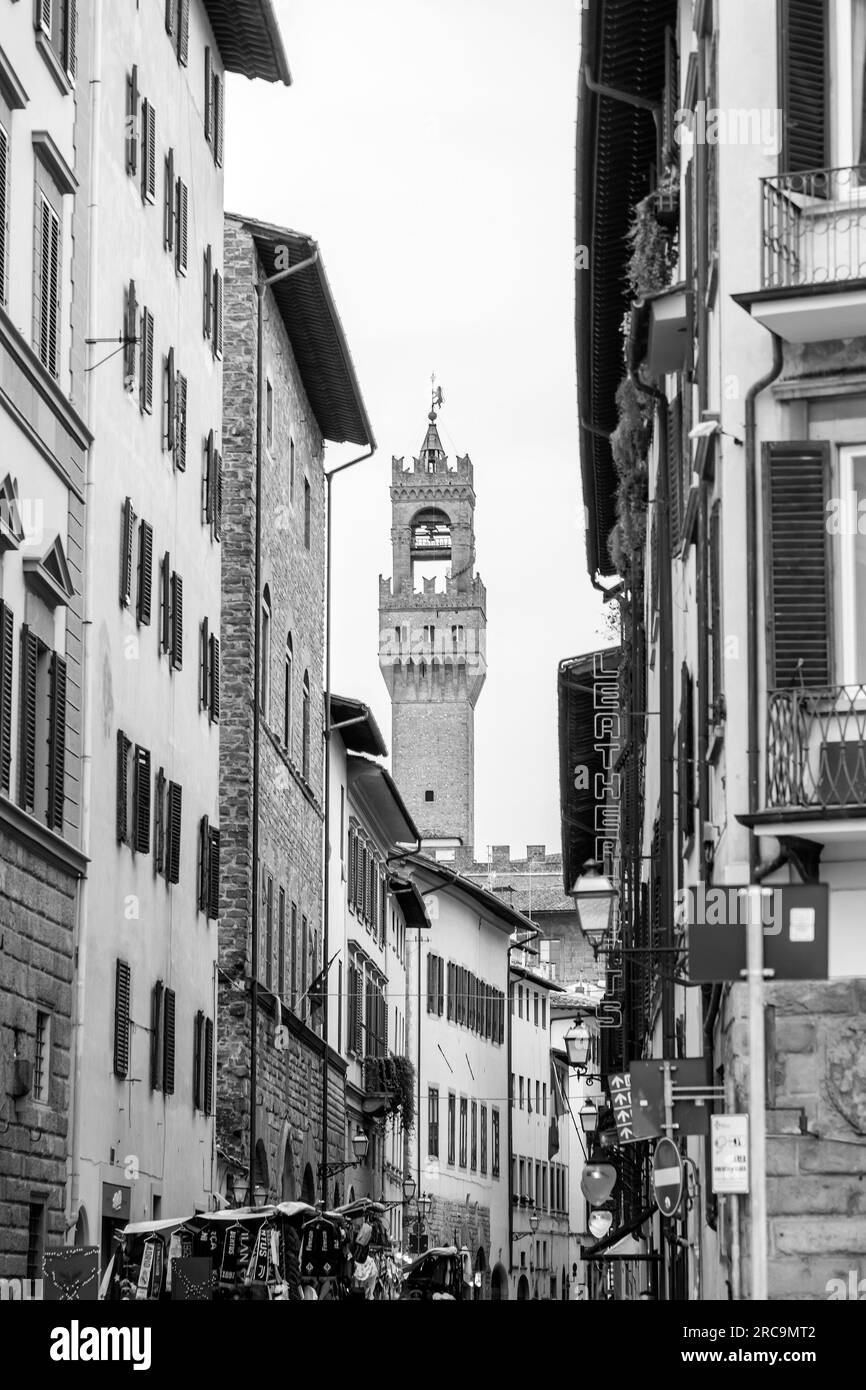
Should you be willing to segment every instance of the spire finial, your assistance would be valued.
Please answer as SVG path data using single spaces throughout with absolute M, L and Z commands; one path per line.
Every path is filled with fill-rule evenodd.
M 431 374 L 431 390 L 432 394 L 431 409 L 428 418 L 434 424 L 436 420 L 436 408 L 442 406 L 444 399 L 441 386 L 437 387 L 436 382 L 435 372 Z

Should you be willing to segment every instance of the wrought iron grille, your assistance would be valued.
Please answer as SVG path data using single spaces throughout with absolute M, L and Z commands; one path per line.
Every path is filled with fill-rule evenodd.
M 807 287 L 866 278 L 866 164 L 783 174 L 762 179 L 763 226 L 762 287 L 766 289 Z
M 866 806 L 866 685 L 807 689 L 793 689 L 769 692 L 768 700 L 767 777 L 767 808 Z

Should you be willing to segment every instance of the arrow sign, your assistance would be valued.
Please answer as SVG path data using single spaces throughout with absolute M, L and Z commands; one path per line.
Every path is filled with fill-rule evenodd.
M 632 1093 L 629 1074 L 610 1074 L 608 1079 L 618 1143 L 635 1142 L 636 1138 L 633 1126 Z
M 677 1213 L 682 1200 L 684 1185 L 684 1170 L 682 1158 L 674 1142 L 666 1136 L 657 1142 L 653 1163 L 652 1185 L 654 1197 L 658 1208 L 663 1216 L 671 1217 Z
M 609 1084 L 611 1091 L 620 1091 L 629 1089 L 629 1080 L 625 1075 L 619 1074 L 611 1074 L 609 1078 Z

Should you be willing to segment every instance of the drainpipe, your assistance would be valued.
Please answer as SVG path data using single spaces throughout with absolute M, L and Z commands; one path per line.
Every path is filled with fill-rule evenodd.
M 749 388 L 745 401 L 746 541 L 748 688 L 748 808 L 751 815 L 757 811 L 759 802 L 758 776 L 759 772 L 758 652 L 757 569 L 758 536 L 757 531 L 756 401 L 759 394 L 777 379 L 783 367 L 783 351 L 780 336 L 773 334 L 773 362 L 770 370 Z M 750 828 L 750 877 L 754 878 L 759 860 L 757 841 L 754 830 Z
M 250 1086 L 249 1187 L 250 1201 L 255 1202 L 255 1155 L 257 1136 L 256 1098 L 257 1091 L 258 954 L 259 909 L 259 810 L 261 695 L 260 685 L 261 643 L 261 517 L 263 450 L 264 380 L 263 362 L 264 348 L 264 301 L 267 289 L 277 283 L 314 265 L 318 258 L 318 245 L 310 241 L 311 255 L 295 265 L 258 280 L 256 285 L 257 309 L 255 520 L 254 591 L 253 750 L 253 764 L 251 810 L 252 827 L 251 936 Z
M 325 682 L 324 701 L 323 888 L 323 959 L 326 969 L 329 956 L 330 889 L 330 777 L 332 724 L 331 719 L 331 647 L 332 539 L 332 481 L 335 476 L 371 457 L 376 451 L 376 442 L 372 440 L 366 452 L 324 473 L 326 492 L 326 586 L 325 609 Z M 326 1178 L 328 1159 L 328 1106 L 329 1072 L 328 1056 L 330 1000 L 326 977 L 322 1037 L 322 1112 L 321 1169 L 324 1194 L 327 1200 Z M 342 999 L 338 998 L 338 1010 Z M 302 269 L 303 264 L 294 269 Z
M 68 1158 L 70 1175 L 66 1224 L 68 1237 L 77 1223 L 80 1201 L 81 1132 L 81 1083 L 86 985 L 89 882 L 87 871 L 79 882 L 76 906 L 75 942 L 76 946 L 70 1105 L 72 1128 Z M 92 779 L 92 749 L 88 687 L 92 656 L 92 597 L 94 590 L 94 561 L 89 520 L 95 492 L 93 447 L 91 443 L 87 456 L 87 476 L 85 486 L 85 559 L 82 664 L 81 848 L 89 853 Z M 99 164 L 102 56 L 102 0 L 93 0 L 92 21 L 92 64 L 90 88 L 91 120 L 90 152 L 89 255 L 88 315 L 91 328 L 97 321 L 99 308 L 98 287 Z M 96 1219 L 95 1213 L 90 1213 L 91 1222 Z

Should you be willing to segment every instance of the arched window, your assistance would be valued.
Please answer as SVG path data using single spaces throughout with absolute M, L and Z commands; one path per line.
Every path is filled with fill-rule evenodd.
M 310 771 L 310 687 L 309 674 L 305 671 L 303 679 L 302 743 L 302 776 L 309 781 Z
M 260 705 L 263 716 L 267 719 L 269 714 L 270 694 L 270 657 L 271 635 L 271 601 L 269 588 L 266 584 L 263 592 L 261 614 L 260 655 Z
M 293 684 L 293 640 L 290 632 L 286 641 L 285 664 L 284 704 L 283 729 L 283 739 L 286 748 L 291 754 L 293 726 L 292 696 Z

